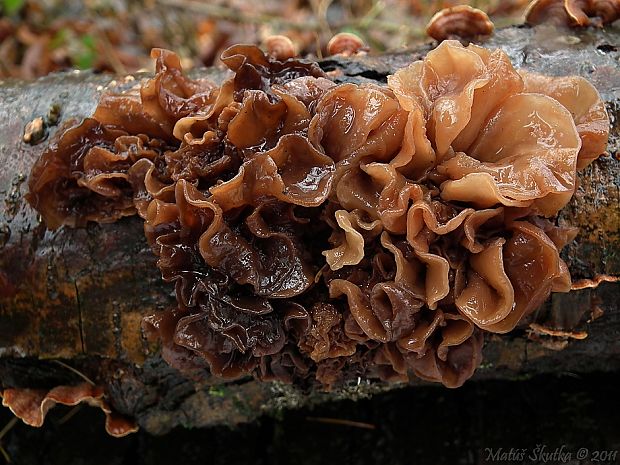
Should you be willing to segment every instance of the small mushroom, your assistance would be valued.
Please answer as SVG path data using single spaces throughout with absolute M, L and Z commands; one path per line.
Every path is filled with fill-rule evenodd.
M 343 32 L 335 35 L 331 38 L 327 45 L 327 51 L 328 55 L 341 55 L 346 57 L 367 51 L 368 48 L 365 45 L 362 39 L 358 36 L 352 33 Z
M 265 46 L 267 50 L 267 54 L 277 60 L 282 61 L 295 57 L 297 54 L 296 48 L 291 39 L 283 35 L 273 35 L 265 38 Z
M 620 18 L 620 0 L 534 0 L 528 7 L 525 14 L 525 20 L 527 24 L 536 25 L 544 23 L 548 23 L 573 27 L 582 27 L 593 26 L 602 27 L 603 25 L 612 23 Z
M 433 16 L 427 26 L 426 31 L 429 36 L 440 42 L 449 39 L 458 39 L 469 40 L 479 36 L 491 35 L 495 27 L 485 12 L 467 5 L 460 5 L 454 7 L 446 8 L 440 11 Z

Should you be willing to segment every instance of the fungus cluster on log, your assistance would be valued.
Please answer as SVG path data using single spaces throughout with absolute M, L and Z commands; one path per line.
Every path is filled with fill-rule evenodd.
M 144 219 L 145 234 L 156 256 L 164 280 L 175 283 L 178 307 L 144 317 L 146 336 L 160 340 L 163 358 L 188 374 L 207 369 L 225 379 L 251 375 L 261 379 L 330 386 L 358 376 L 405 381 L 410 374 L 454 388 L 463 384 L 480 364 L 484 332 L 508 333 L 552 293 L 570 290 L 570 275 L 558 252 L 576 233 L 549 220 L 569 201 L 576 187 L 576 172 L 605 151 L 610 121 L 597 91 L 582 77 L 551 78 L 515 70 L 504 52 L 447 40 L 425 57 L 389 77 L 387 86 L 335 84 L 313 63 L 297 59 L 277 60 L 279 46 L 269 57 L 254 46 L 238 45 L 226 50 L 221 59 L 234 74 L 220 85 L 183 76 L 177 55 L 156 49 L 157 75 L 128 92 L 104 95 L 93 117 L 64 128 L 34 166 L 29 181 L 29 201 L 41 214 L 49 228 L 85 226 L 88 221 L 109 222 L 137 213 Z

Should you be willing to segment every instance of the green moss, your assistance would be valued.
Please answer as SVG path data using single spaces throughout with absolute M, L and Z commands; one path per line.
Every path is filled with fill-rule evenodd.
M 220 385 L 216 386 L 210 386 L 208 390 L 208 392 L 209 396 L 219 398 L 225 398 L 227 393 L 227 389 L 226 386 Z

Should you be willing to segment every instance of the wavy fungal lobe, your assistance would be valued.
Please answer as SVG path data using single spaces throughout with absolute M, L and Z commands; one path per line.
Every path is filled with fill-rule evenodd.
M 576 173 L 606 150 L 609 120 L 597 91 L 583 78 L 554 78 L 516 71 L 503 52 L 446 40 L 427 56 L 390 76 L 387 86 L 332 83 L 316 64 L 293 58 L 280 61 L 252 46 L 240 45 L 228 49 L 221 58 L 232 74 L 220 85 L 184 77 L 176 54 L 154 49 L 157 73 L 128 92 L 104 95 L 93 117 L 64 128 L 32 168 L 28 198 L 51 228 L 84 226 L 88 221 L 112 222 L 126 215 L 139 214 L 164 280 L 175 284 L 178 307 L 143 318 L 145 335 L 160 340 L 162 355 L 171 365 L 190 374 L 207 370 L 226 379 L 252 375 L 260 379 L 332 386 L 356 376 L 403 381 L 412 375 L 452 387 L 461 386 L 480 364 L 484 333 L 507 333 L 545 301 L 551 292 L 568 292 L 572 282 L 559 252 L 575 233 L 549 221 L 570 199 L 576 187 Z

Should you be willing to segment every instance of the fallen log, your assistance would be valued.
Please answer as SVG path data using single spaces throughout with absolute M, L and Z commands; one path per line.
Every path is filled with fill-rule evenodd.
M 144 340 L 139 327 L 144 314 L 174 305 L 173 288 L 161 280 L 153 256 L 142 235 L 142 220 L 128 217 L 113 224 L 92 224 L 83 229 L 46 230 L 36 212 L 24 200 L 28 173 L 62 120 L 90 117 L 102 92 L 129 87 L 142 76 L 114 77 L 78 72 L 49 76 L 31 83 L 0 81 L 0 187 L 4 208 L 0 213 L 0 388 L 47 388 L 81 381 L 71 367 L 104 387 L 109 404 L 117 411 L 134 418 L 146 430 L 160 434 L 179 424 L 192 427 L 248 421 L 265 412 L 339 398 L 354 398 L 394 387 L 352 379 L 350 386 L 331 393 L 307 392 L 279 383 L 260 383 L 249 379 L 228 384 L 214 378 L 191 381 L 167 366 Z M 485 361 L 476 378 L 513 378 L 536 373 L 563 372 L 616 371 L 620 369 L 620 342 L 615 335 L 620 328 L 620 282 L 620 163 L 617 156 L 620 139 L 620 72 L 618 68 L 620 35 L 616 29 L 561 32 L 553 29 L 516 27 L 498 31 L 485 45 L 504 49 L 517 67 L 552 75 L 580 75 L 589 79 L 598 89 L 607 106 L 612 122 L 608 153 L 580 174 L 580 188 L 569 205 L 560 214 L 558 222 L 580 228 L 580 235 L 563 253 L 574 279 L 573 292 L 553 295 L 530 327 L 487 340 L 484 351 Z M 320 65 L 341 81 L 384 81 L 387 75 L 427 53 L 428 46 L 402 54 L 326 59 Z M 217 81 L 223 73 L 216 69 L 196 71 Z

